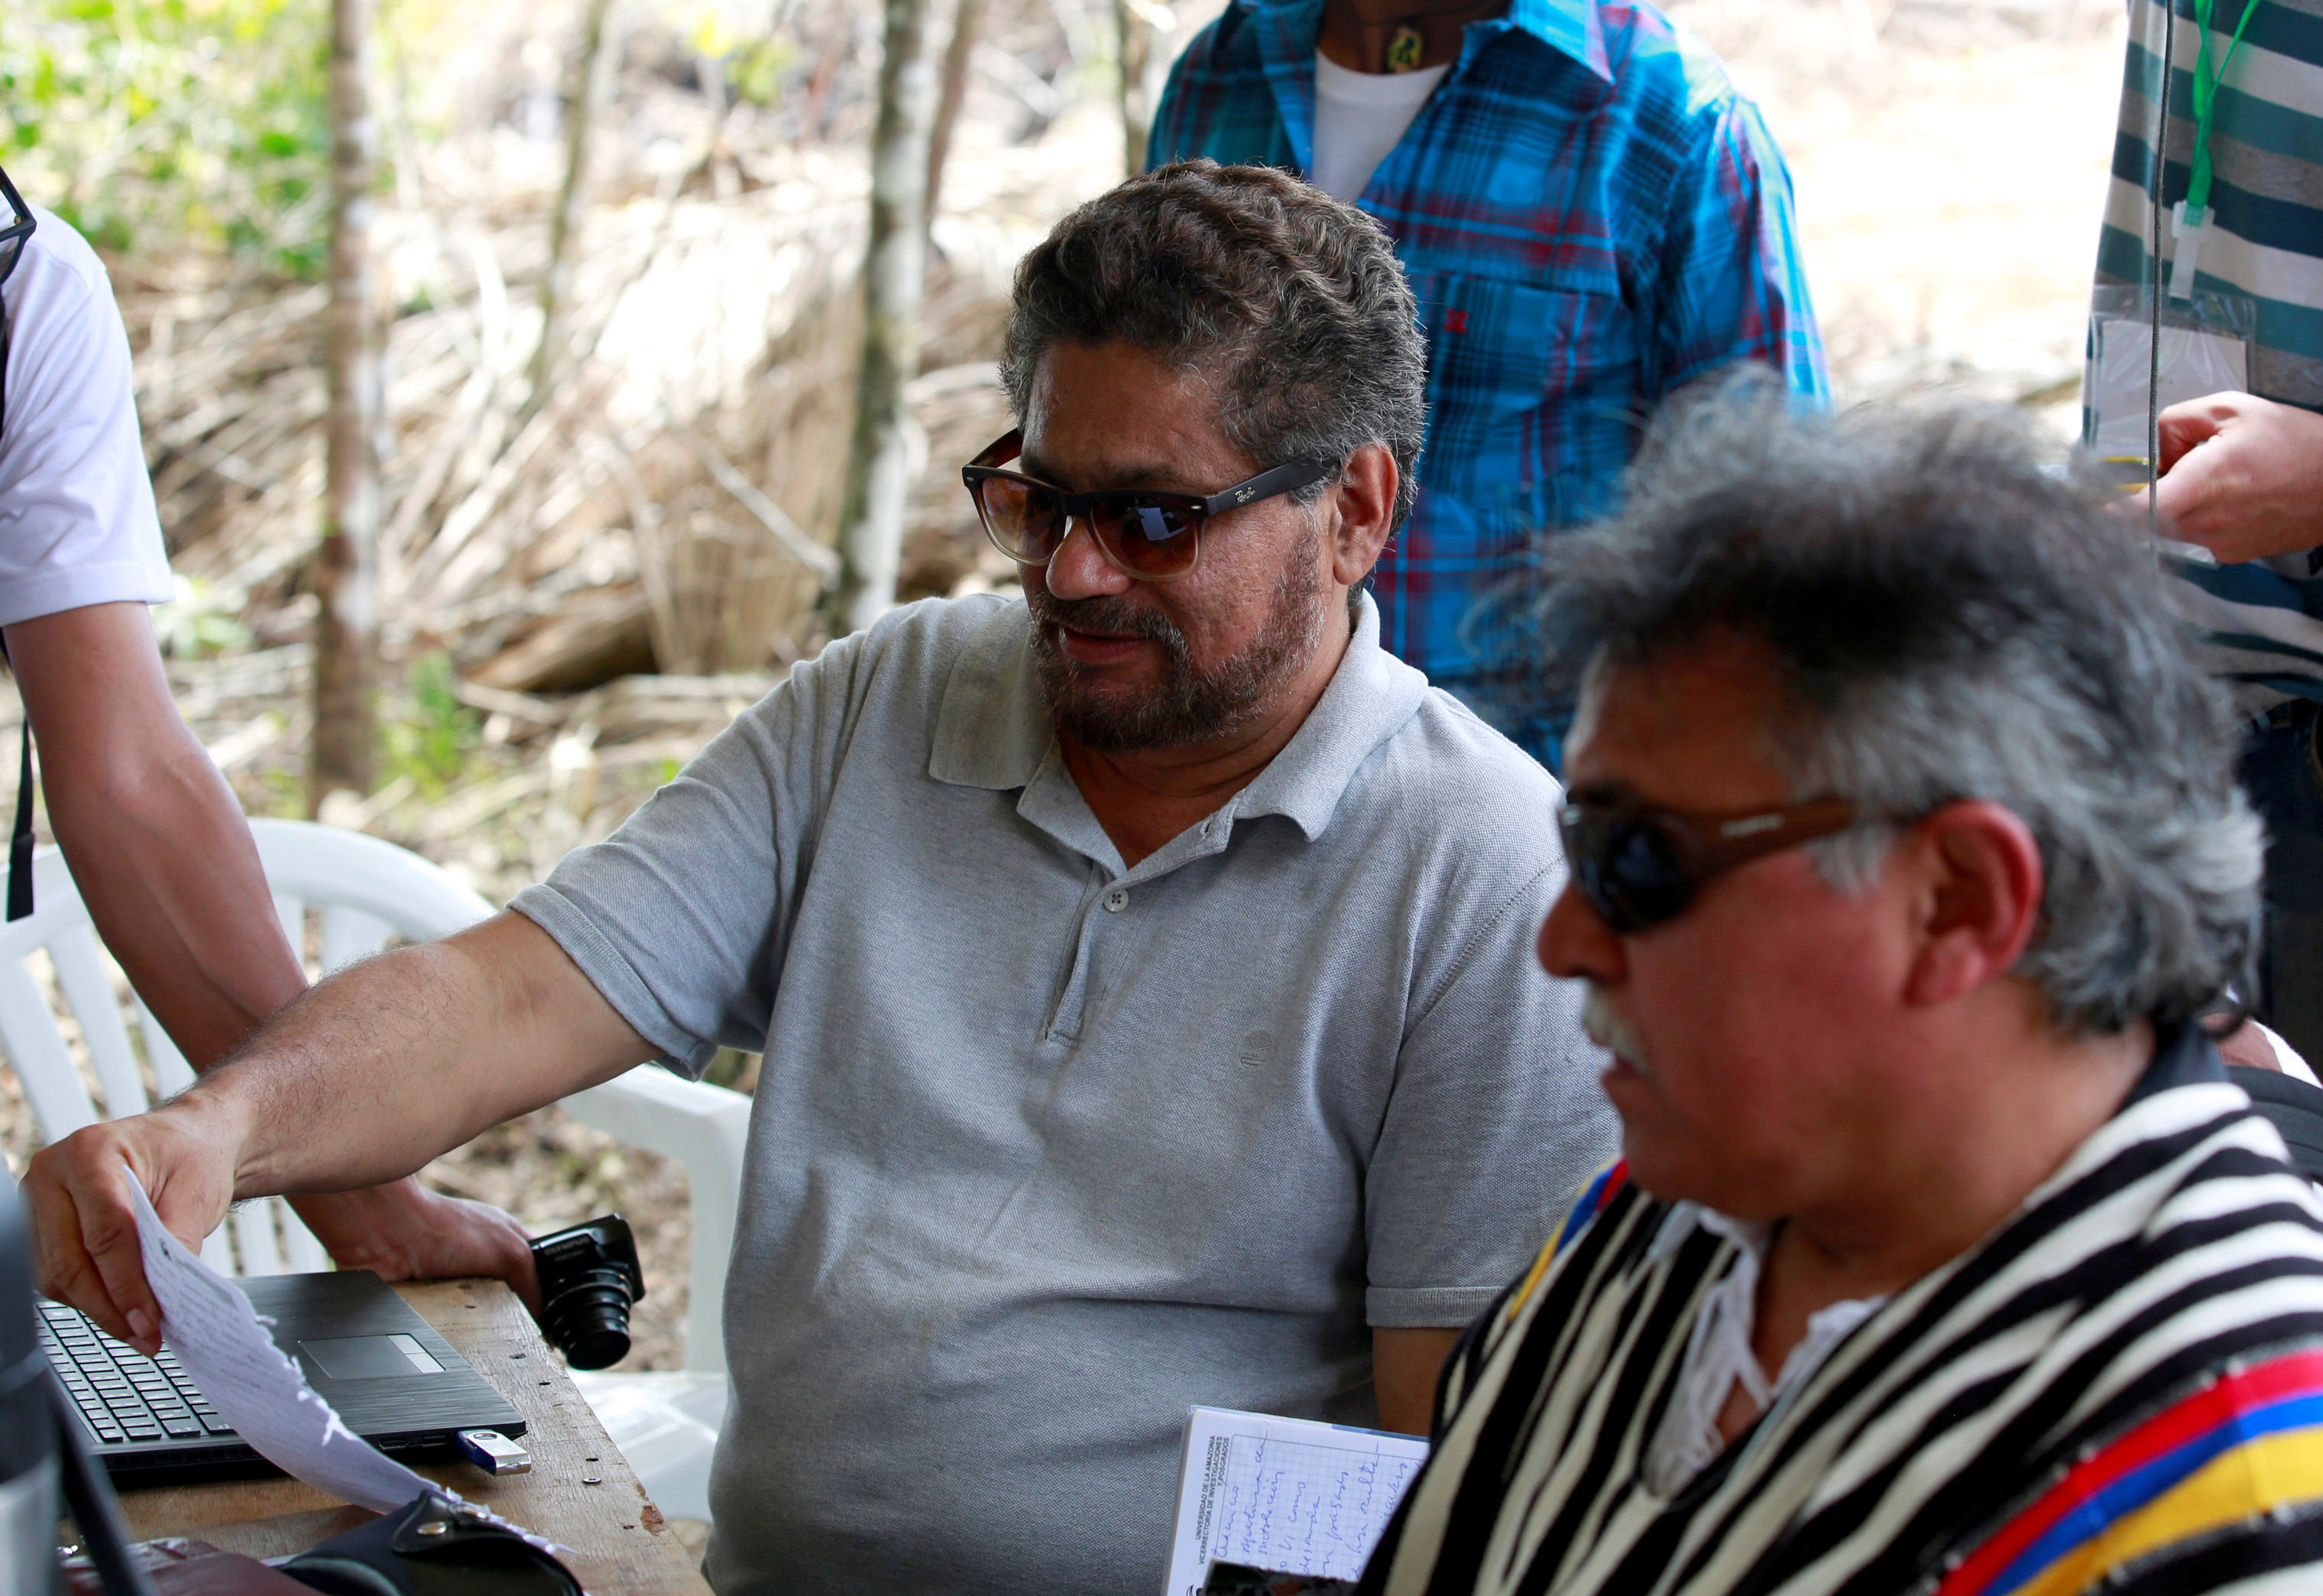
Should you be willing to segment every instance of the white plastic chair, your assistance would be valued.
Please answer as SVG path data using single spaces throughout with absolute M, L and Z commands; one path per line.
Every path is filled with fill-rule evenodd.
M 666 1515 L 706 1519 L 708 1458 L 724 1412 L 725 1365 L 720 1322 L 750 1100 L 741 1094 L 645 1067 L 563 1102 L 573 1116 L 623 1142 L 675 1159 L 686 1171 L 692 1211 L 691 1311 L 684 1371 L 575 1375 L 615 1440 Z M 151 1105 L 93 927 L 59 851 L 47 848 L 34 856 L 36 912 L 0 929 L 0 1041 L 46 1142 L 53 1142 L 100 1118 L 29 959 L 46 949 L 66 1006 L 78 1024 L 109 1118 L 140 1112 Z M 256 820 L 251 827 L 286 935 L 303 956 L 307 908 L 321 912 L 320 967 L 325 973 L 379 950 L 391 938 L 433 940 L 490 916 L 492 905 L 423 858 L 378 838 L 309 822 Z M 326 1253 L 280 1198 L 243 1205 L 204 1247 L 204 1257 L 223 1272 L 261 1274 L 328 1269 Z M 163 1097 L 191 1083 L 193 1072 L 141 1003 L 136 1016 Z
M 105 1117 L 121 1117 L 144 1111 L 151 1105 L 97 938 L 60 853 L 51 847 L 34 854 L 35 911 L 24 919 L 0 926 L 0 1047 L 12 1066 L 44 1142 L 53 1142 Z M 221 1272 L 259 1275 L 329 1268 L 324 1250 L 280 1198 L 243 1205 L 203 1245 L 203 1257 Z M 156 1084 L 164 1098 L 191 1083 L 194 1076 L 175 1046 L 140 1003 L 134 1005 Z M 77 1069 L 64 1033 L 30 961 L 42 950 L 49 956 L 58 991 L 78 1028 L 104 1101 L 102 1114 Z

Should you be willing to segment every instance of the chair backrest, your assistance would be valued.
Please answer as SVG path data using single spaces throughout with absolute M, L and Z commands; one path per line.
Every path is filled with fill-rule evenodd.
M 106 959 L 60 853 L 47 848 L 34 856 L 35 913 L 0 928 L 0 1048 L 15 1074 L 44 1141 L 51 1142 L 100 1119 L 140 1113 L 152 1105 Z M 377 838 L 305 822 L 259 820 L 251 824 L 285 934 L 304 959 L 308 948 L 307 909 L 320 911 L 318 975 L 378 950 L 393 936 L 418 941 L 443 936 L 490 915 L 491 904 L 426 859 Z M 204 1247 L 204 1257 L 220 1271 L 258 1274 L 328 1269 L 328 1256 L 285 1203 L 271 1199 L 241 1206 Z M 194 1074 L 142 1002 L 133 1004 L 154 1089 L 164 1098 L 191 1083 Z M 103 1106 L 77 1067 L 64 1026 L 33 966 L 45 952 L 66 1016 L 78 1033 Z
M 693 1371 L 722 1371 L 725 1367 L 720 1311 L 739 1202 L 751 1103 L 744 1094 L 643 1068 L 563 1100 L 560 1106 L 583 1124 L 678 1162 L 686 1174 L 691 1211 L 690 1309 L 684 1367 Z M 319 910 L 322 971 L 377 951 L 391 934 L 417 942 L 447 935 L 490 916 L 492 905 L 423 858 L 378 838 L 308 822 L 257 820 L 251 824 L 285 929 L 301 926 L 306 907 Z

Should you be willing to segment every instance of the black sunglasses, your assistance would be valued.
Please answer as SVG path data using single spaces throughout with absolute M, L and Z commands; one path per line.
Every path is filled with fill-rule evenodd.
M 1575 886 L 1611 930 L 1629 935 L 1670 921 L 1684 911 L 1709 880 L 1744 863 L 1847 830 L 1859 821 L 1857 806 L 1847 798 L 1825 797 L 1777 809 L 1725 814 L 1693 814 L 1649 807 L 1619 792 L 1583 794 L 1558 808 L 1557 820 Z
M 1329 463 L 1304 459 L 1280 464 L 1213 495 L 1203 496 L 1141 489 L 1113 489 L 1077 494 L 1001 466 L 1022 454 L 1021 430 L 1011 430 L 962 468 L 962 476 L 989 539 L 1004 555 L 1019 564 L 1045 567 L 1078 521 L 1088 529 L 1108 563 L 1129 577 L 1158 582 L 1191 575 L 1199 564 L 1202 528 L 1209 518 L 1321 482 L 1338 469 Z

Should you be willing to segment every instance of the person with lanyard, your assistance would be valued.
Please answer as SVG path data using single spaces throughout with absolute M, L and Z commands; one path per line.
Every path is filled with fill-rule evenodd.
M 1609 511 L 1644 415 L 1685 383 L 1740 361 L 1766 363 L 1810 402 L 1828 397 L 1823 351 L 1800 259 L 1788 176 L 1772 135 L 1712 55 L 1649 5 L 1599 0 L 1235 0 L 1174 66 L 1148 145 L 1153 164 L 1198 156 L 1286 168 L 1382 221 L 1411 279 L 1429 348 L 1428 431 L 1415 513 L 1372 578 L 1386 645 L 1553 766 L 1564 708 L 1531 701 L 1538 648 L 1518 617 L 1484 601 L 1524 560 L 1535 537 Z
M 2323 0 L 2138 0 L 2133 8 L 2113 173 L 2100 238 L 2086 410 L 2089 436 L 2100 454 L 2129 461 L 2142 481 L 2149 453 L 2161 468 L 2152 504 L 2160 537 L 2194 546 L 2171 564 L 2210 644 L 2208 658 L 2235 690 L 2235 712 L 2251 724 L 2242 756 L 2242 778 L 2269 827 L 2266 941 L 2255 999 L 2258 1014 L 2309 1059 L 2323 1055 L 2323 774 L 2316 739 L 2323 685 Z M 2157 181 L 2156 126 L 2166 126 Z M 2159 438 L 2145 442 L 2152 411 Z
M 211 1067 L 307 984 L 298 960 L 284 938 L 250 831 L 234 793 L 176 709 L 146 610 L 175 596 L 134 410 L 131 351 L 104 265 L 86 241 L 53 212 L 29 206 L 0 170 L 0 633 L 39 757 L 51 827 L 98 932 L 146 1004 L 197 1071 Z M 363 1192 L 294 1198 L 298 1214 L 339 1261 L 393 1278 L 488 1274 L 533 1287 L 527 1236 L 512 1218 L 495 1208 L 428 1193 L 409 1179 Z M 31 912 L 31 810 L 21 801 L 8 918 Z

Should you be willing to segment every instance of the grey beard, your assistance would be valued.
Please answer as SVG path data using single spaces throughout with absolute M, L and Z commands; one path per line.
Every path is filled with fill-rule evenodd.
M 1282 678 L 1306 665 L 1321 638 L 1324 620 L 1318 601 L 1322 584 L 1316 570 L 1321 535 L 1319 527 L 1309 527 L 1278 581 L 1267 621 L 1238 656 L 1205 672 L 1195 667 L 1183 632 L 1160 612 L 1134 605 L 1120 594 L 1063 601 L 1042 591 L 1027 591 L 1026 600 L 1034 622 L 1032 647 L 1048 711 L 1057 730 L 1097 752 L 1123 753 L 1182 747 L 1231 733 L 1256 716 Z M 1133 636 L 1159 643 L 1164 653 L 1163 680 L 1157 687 L 1127 702 L 1097 689 L 1095 675 L 1062 655 L 1055 630 L 1060 623 L 1100 633 Z

